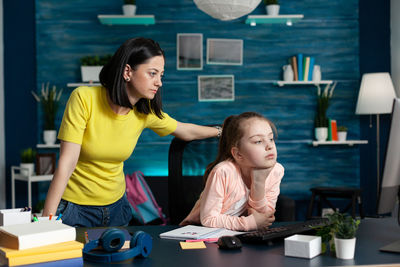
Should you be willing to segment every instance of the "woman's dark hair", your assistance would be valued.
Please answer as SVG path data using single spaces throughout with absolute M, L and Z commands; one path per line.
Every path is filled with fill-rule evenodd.
M 204 174 L 203 179 L 205 184 L 209 175 L 212 170 L 217 164 L 221 162 L 229 159 L 234 160 L 234 159 L 231 153 L 231 148 L 239 145 L 240 141 L 244 134 L 243 127 L 241 127 L 242 122 L 252 118 L 258 118 L 267 121 L 271 127 L 275 137 L 277 135 L 277 131 L 275 125 L 271 121 L 260 114 L 255 112 L 245 112 L 239 115 L 232 115 L 228 117 L 224 120 L 222 132 L 219 142 L 217 158 L 211 163 L 207 167 Z
M 150 59 L 156 56 L 164 56 L 164 52 L 160 47 L 158 43 L 150 39 L 140 37 L 136 38 L 133 38 L 126 41 L 120 46 L 107 64 L 105 64 L 100 73 L 100 82 L 105 87 L 112 102 L 117 105 L 130 108 L 132 109 L 133 107 L 129 100 L 126 88 L 126 83 L 123 77 L 123 75 L 126 64 L 130 65 L 133 70 L 136 70 L 138 65 L 146 63 Z M 138 111 L 145 114 L 152 112 L 160 118 L 162 118 L 162 109 L 161 90 L 158 90 L 154 98 L 150 100 L 142 98 L 135 105 Z

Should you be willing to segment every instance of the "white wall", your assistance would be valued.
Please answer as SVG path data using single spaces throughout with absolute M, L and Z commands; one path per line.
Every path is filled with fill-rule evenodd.
M 392 78 L 396 91 L 397 97 L 400 97 L 400 0 L 391 0 L 391 9 L 390 13 L 391 17 L 391 74 Z
M 4 51 L 3 46 L 4 48 L 3 35 L 3 0 L 1 0 L 0 3 L 0 208 L 3 209 L 6 207 L 6 179 L 5 174 L 6 176 L 5 167 L 5 134 L 4 111 Z

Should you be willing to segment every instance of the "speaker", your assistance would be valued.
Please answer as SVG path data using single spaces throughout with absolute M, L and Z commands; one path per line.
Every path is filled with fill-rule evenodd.
M 114 262 L 123 261 L 132 258 L 136 256 L 147 257 L 150 253 L 152 249 L 152 237 L 148 234 L 142 231 L 135 232 L 132 236 L 130 242 L 130 249 L 119 252 L 117 251 L 124 245 L 125 241 L 125 235 L 123 231 L 119 229 L 115 228 L 110 228 L 103 232 L 102 236 L 97 240 L 93 240 L 84 245 L 83 252 L 83 256 L 84 260 L 103 263 L 106 262 Z M 103 251 L 100 253 L 96 253 L 90 252 L 97 247 L 101 247 Z

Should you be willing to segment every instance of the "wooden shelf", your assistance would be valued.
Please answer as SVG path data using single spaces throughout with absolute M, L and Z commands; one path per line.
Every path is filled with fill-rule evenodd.
M 331 84 L 334 82 L 331 80 L 323 80 L 316 82 L 318 81 L 277 81 L 274 83 L 281 87 L 283 86 L 290 85 L 315 85 L 315 86 L 319 84 Z
M 312 145 L 314 146 L 325 145 L 347 145 L 352 146 L 358 144 L 368 144 L 368 140 L 348 140 L 344 141 L 312 141 Z
M 246 20 L 245 22 L 246 24 L 250 24 L 250 26 L 255 26 L 258 24 L 281 24 L 285 23 L 286 25 L 291 26 L 293 22 L 294 23 L 304 18 L 304 14 L 298 14 L 294 15 L 280 15 L 276 16 L 264 15 L 249 15 Z
M 37 144 L 36 147 L 39 148 L 60 148 L 60 144 L 46 145 L 48 144 Z
M 101 86 L 101 84 L 99 83 L 85 83 L 81 82 L 83 83 L 67 83 L 67 87 L 72 87 L 87 86 Z
M 155 24 L 155 19 L 154 15 L 138 15 L 134 16 L 116 15 L 98 15 L 98 18 L 101 24 L 110 25 L 148 25 Z

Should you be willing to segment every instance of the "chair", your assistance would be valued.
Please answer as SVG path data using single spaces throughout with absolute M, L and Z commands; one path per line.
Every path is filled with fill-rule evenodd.
M 317 200 L 317 208 L 318 216 L 321 216 L 323 206 L 323 202 L 332 209 L 337 210 L 341 212 L 347 212 L 351 208 L 351 214 L 354 219 L 356 216 L 357 203 L 359 212 L 361 218 L 364 218 L 362 203 L 361 194 L 361 189 L 357 188 L 343 187 L 315 187 L 310 189 L 312 193 L 307 213 L 307 219 L 313 218 L 314 204 Z M 346 199 L 350 200 L 346 207 L 341 210 L 331 202 L 328 198 L 333 199 Z
M 170 223 L 176 225 L 180 223 L 189 213 L 198 199 L 204 187 L 203 176 L 206 166 L 216 158 L 218 146 L 218 138 L 210 138 L 201 140 L 185 141 L 174 137 L 169 147 L 168 170 L 168 196 Z M 295 221 L 295 201 L 285 196 L 279 196 L 277 201 L 275 217 L 277 221 Z

